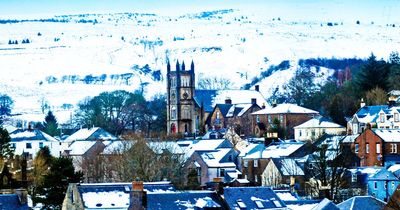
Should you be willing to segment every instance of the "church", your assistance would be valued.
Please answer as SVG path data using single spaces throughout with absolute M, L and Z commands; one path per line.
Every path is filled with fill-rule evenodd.
M 194 62 L 192 61 L 189 69 L 187 69 L 183 60 L 181 65 L 177 59 L 174 71 L 171 67 L 169 60 L 167 62 L 167 134 L 175 134 L 179 133 L 187 135 L 191 135 L 205 132 L 208 129 L 213 127 L 208 119 L 210 115 L 218 104 L 226 104 L 228 100 L 230 105 L 235 105 L 254 104 L 260 107 L 265 107 L 267 103 L 257 85 L 255 90 L 200 90 L 196 89 L 195 70 Z

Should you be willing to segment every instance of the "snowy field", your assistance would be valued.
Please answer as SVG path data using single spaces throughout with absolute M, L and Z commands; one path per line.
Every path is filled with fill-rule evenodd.
M 173 69 L 177 58 L 185 61 L 186 69 L 190 67 L 191 60 L 195 61 L 197 78 L 212 76 L 228 78 L 234 83 L 233 88 L 240 88 L 271 65 L 276 65 L 285 60 L 289 60 L 291 65 L 289 70 L 278 72 L 259 82 L 260 90 L 267 99 L 276 87 L 280 87 L 294 75 L 298 59 L 324 57 L 348 58 L 352 57 L 367 58 L 372 52 L 379 58 L 387 59 L 391 51 L 400 51 L 400 19 L 395 12 L 400 10 L 399 2 L 389 0 L 380 2 L 364 1 L 357 5 L 343 1 L 333 1 L 316 5 L 308 1 L 304 4 L 297 1 L 290 5 L 274 2 L 264 3 L 259 6 L 245 5 L 238 7 L 226 7 L 218 12 L 208 13 L 192 12 L 168 13 L 168 9 L 151 15 L 128 13 L 107 13 L 88 15 L 43 16 L 19 17 L 1 15 L 0 19 L 26 19 L 53 18 L 67 22 L 25 22 L 0 24 L 0 90 L 12 97 L 15 102 L 13 114 L 26 114 L 21 118 L 44 118 L 41 107 L 45 102 L 54 110 L 59 121 L 69 121 L 77 102 L 87 97 L 97 95 L 101 92 L 121 89 L 132 91 L 139 89 L 141 84 L 148 83 L 145 89 L 146 98 L 150 98 L 156 94 L 165 92 L 165 80 L 155 80 L 151 73 L 160 69 L 163 78 L 166 73 L 166 58 L 170 58 Z M 84 78 L 89 75 L 98 78 L 102 75 L 106 75 L 103 80 L 86 84 Z M 322 82 L 334 72 L 323 68 L 318 82 Z M 151 70 L 149 74 L 131 67 L 142 67 L 147 64 Z M 72 75 L 79 78 L 73 81 L 62 79 Z M 29 39 L 29 44 L 21 44 L 24 39 Z M 16 39 L 19 44 L 8 44 Z

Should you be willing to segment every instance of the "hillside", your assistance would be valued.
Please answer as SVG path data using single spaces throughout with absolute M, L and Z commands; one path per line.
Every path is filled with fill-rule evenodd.
M 267 98 L 289 80 L 299 66 L 298 59 L 323 57 L 330 58 L 367 58 L 372 51 L 380 58 L 386 59 L 391 51 L 397 51 L 400 43 L 399 24 L 380 20 L 358 23 L 356 18 L 350 17 L 329 21 L 302 19 L 285 19 L 285 16 L 270 17 L 261 12 L 254 12 L 247 10 L 228 9 L 197 13 L 169 15 L 129 13 L 66 15 L 38 18 L 0 19 L 0 89 L 15 100 L 14 114 L 22 114 L 21 119 L 44 119 L 42 108 L 47 105 L 56 112 L 58 119 L 63 122 L 70 120 L 77 102 L 88 96 L 93 96 L 105 91 L 120 89 L 132 91 L 143 88 L 147 98 L 161 92 L 165 92 L 166 59 L 168 58 L 174 63 L 177 59 L 184 60 L 187 65 L 194 59 L 197 79 L 212 76 L 230 78 L 234 88 L 250 88 L 258 83 L 263 94 Z M 317 82 L 321 83 L 334 74 L 334 70 L 327 68 L 319 68 Z M 270 73 L 265 77 L 259 76 L 272 65 L 278 65 L 283 61 L 288 61 L 288 67 Z

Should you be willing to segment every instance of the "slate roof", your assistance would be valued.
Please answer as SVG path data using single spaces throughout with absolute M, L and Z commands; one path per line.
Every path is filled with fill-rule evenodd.
M 333 203 L 333 202 L 326 198 L 324 199 L 316 206 L 311 209 L 312 210 L 339 210 L 340 208 Z
M 23 204 L 23 206 L 20 202 L 18 195 L 14 194 L 1 194 L 0 197 L 0 209 L 3 210 L 25 210 L 29 209 L 28 204 Z
M 37 129 L 18 129 L 10 133 L 11 142 L 26 141 L 36 141 L 34 140 L 43 141 L 49 141 L 58 142 L 58 140 L 51 136 Z
M 231 104 L 218 104 L 214 107 L 218 107 L 221 112 L 223 116 L 223 117 L 227 117 L 227 115 L 230 109 L 233 105 Z
M 355 115 L 357 116 L 359 122 L 367 123 L 370 122 L 376 122 L 379 116 L 379 112 L 382 110 L 386 110 L 388 109 L 388 105 L 377 105 L 373 106 L 365 106 L 361 108 L 357 111 Z
M 365 209 L 372 210 L 381 210 L 386 204 L 386 203 L 374 197 L 370 196 L 355 196 L 337 205 L 341 210 L 367 210 Z
M 78 185 L 78 190 L 83 201 L 85 208 L 96 209 L 126 209 L 129 207 L 130 199 L 130 192 L 132 189 L 132 183 L 99 183 L 97 184 L 82 184 Z M 148 192 L 171 192 L 175 191 L 175 187 L 168 182 L 152 182 L 148 183 L 144 182 L 144 190 Z
M 304 172 L 297 162 L 296 161 L 296 160 L 288 158 L 273 158 L 271 159 L 282 176 L 304 176 Z
M 147 193 L 147 209 L 157 210 L 172 209 L 195 209 L 212 208 L 223 207 L 223 203 L 215 191 L 185 191 L 183 192 L 153 193 Z
M 224 189 L 224 197 L 226 202 L 230 209 L 236 209 L 238 208 L 243 209 L 282 209 L 287 208 L 285 204 L 270 187 L 229 187 Z
M 273 158 L 286 157 L 291 155 L 305 145 L 305 143 L 303 142 L 285 142 L 281 141 L 283 142 L 274 142 L 267 146 L 267 147 L 263 144 L 259 144 L 253 147 L 252 148 L 251 146 L 249 151 L 244 151 L 240 156 L 244 159 L 258 159 L 262 158 L 264 159 Z
M 369 176 L 368 180 L 375 181 L 383 180 L 388 181 L 398 181 L 399 179 L 390 171 L 384 168 L 382 168 L 382 169 L 374 174 Z
M 199 106 L 204 105 L 204 111 L 209 113 L 213 111 L 214 106 L 217 104 L 224 104 L 226 99 L 230 97 L 232 104 L 236 104 L 251 103 L 251 98 L 256 98 L 257 103 L 260 107 L 264 105 L 268 106 L 268 104 L 264 97 L 260 92 L 253 90 L 236 90 L 195 90 L 194 100 Z

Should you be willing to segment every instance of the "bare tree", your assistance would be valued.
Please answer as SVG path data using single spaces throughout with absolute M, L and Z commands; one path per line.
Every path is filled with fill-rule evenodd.
M 232 84 L 233 85 L 231 81 L 228 79 L 220 77 L 212 76 L 214 77 L 203 77 L 199 78 L 198 84 L 198 88 L 200 89 L 215 90 L 222 90 L 231 88 Z

